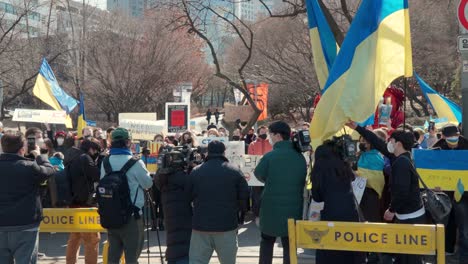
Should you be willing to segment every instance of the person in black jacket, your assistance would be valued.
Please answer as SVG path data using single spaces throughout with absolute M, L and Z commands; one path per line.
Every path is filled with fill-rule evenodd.
M 3 184 L 0 184 L 0 263 L 11 263 L 12 259 L 16 263 L 36 263 L 38 251 L 38 232 L 40 223 L 42 219 L 42 207 L 39 195 L 39 186 L 56 172 L 50 164 L 47 157 L 39 155 L 39 147 L 29 153 L 37 159 L 34 161 L 24 157 L 27 151 L 27 145 L 25 137 L 20 135 L 5 134 L 1 139 L 2 148 L 4 153 L 0 155 L 0 180 Z
M 98 141 L 93 138 L 82 140 L 80 148 L 71 158 L 65 162 L 71 182 L 72 190 L 72 203 L 69 207 L 76 208 L 96 207 L 96 203 L 93 199 L 94 189 L 94 184 L 100 180 L 100 170 L 97 165 L 97 161 L 101 148 Z M 66 262 L 68 264 L 76 264 L 77 258 L 82 240 L 85 248 L 85 262 L 88 264 L 96 264 L 98 259 L 100 235 L 99 231 L 95 233 L 89 232 L 87 233 L 70 233 L 67 245 Z
M 355 201 L 351 183 L 355 177 L 350 164 L 344 161 L 340 155 L 335 150 L 337 145 L 332 141 L 326 141 L 324 144 L 318 147 L 315 153 L 315 163 L 311 174 L 312 180 L 312 195 L 315 202 L 324 202 L 324 208 L 321 213 L 321 221 L 359 222 L 358 206 Z M 365 263 L 365 253 L 345 251 L 316 250 L 316 264 L 341 263 L 345 263 L 358 264 Z
M 161 192 L 162 205 L 165 216 L 164 220 L 167 234 L 166 238 L 167 242 L 166 257 L 168 264 L 182 264 L 189 263 L 189 256 L 190 242 L 192 230 L 192 211 L 190 198 L 185 190 L 189 175 L 185 172 L 183 167 L 177 167 L 179 168 L 160 169 L 155 176 L 155 185 Z
M 414 138 L 413 131 L 406 128 L 400 128 L 394 131 L 391 135 L 388 144 L 372 132 L 364 128 L 359 126 L 354 122 L 350 121 L 347 126 L 355 130 L 380 152 L 390 159 L 392 170 L 390 181 L 391 197 L 391 203 L 384 215 L 385 221 L 391 221 L 395 218 L 396 223 L 409 224 L 426 224 L 425 210 L 421 198 L 418 176 L 414 172 L 414 165 L 412 164 L 410 151 L 414 145 Z M 402 264 L 418 264 L 422 263 L 422 256 L 418 255 L 397 255 L 397 263 Z
M 210 261 L 213 251 L 216 250 L 221 264 L 236 264 L 237 247 L 238 211 L 240 206 L 245 210 L 248 197 L 248 186 L 242 172 L 237 168 L 231 165 L 225 157 L 224 153 L 226 149 L 223 143 L 218 141 L 211 141 L 208 146 L 208 155 L 205 163 L 194 168 L 191 173 L 188 182 L 187 191 L 190 196 L 193 203 L 192 233 L 190 247 L 190 264 L 206 264 Z

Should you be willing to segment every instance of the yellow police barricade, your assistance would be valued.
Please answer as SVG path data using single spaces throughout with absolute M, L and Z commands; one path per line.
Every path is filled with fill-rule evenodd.
M 96 208 L 47 208 L 43 210 L 43 220 L 40 226 L 40 232 L 53 232 L 62 233 L 85 232 L 108 232 L 100 224 L 100 219 Z M 107 240 L 103 244 L 103 253 L 102 251 L 103 264 L 108 264 L 108 250 L 109 246 Z M 121 263 L 125 263 L 124 256 L 122 256 Z
M 372 223 L 329 222 L 294 221 L 293 219 L 288 219 L 288 226 L 290 249 L 290 259 L 291 264 L 297 264 L 297 248 L 352 251 L 407 254 L 437 255 L 437 264 L 445 264 L 445 248 L 444 225 L 415 225 Z

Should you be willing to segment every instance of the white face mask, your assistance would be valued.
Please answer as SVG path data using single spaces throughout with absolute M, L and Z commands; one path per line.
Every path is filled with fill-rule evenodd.
M 212 138 L 217 136 L 212 134 L 211 134 L 207 137 L 211 137 Z
M 275 145 L 274 144 L 274 142 L 272 138 L 270 136 L 268 139 L 271 146 Z
M 42 138 L 36 138 L 36 145 L 40 148 L 42 148 L 44 145 L 44 139 Z
M 393 153 L 395 152 L 395 144 L 390 141 L 390 142 L 387 143 L 387 148 L 388 152 Z
M 64 138 L 57 138 L 57 142 L 58 146 L 62 146 L 64 142 Z

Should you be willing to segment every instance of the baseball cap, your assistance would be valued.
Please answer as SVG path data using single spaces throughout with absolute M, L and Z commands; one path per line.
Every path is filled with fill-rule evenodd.
M 120 128 L 116 128 L 112 133 L 112 139 L 113 141 L 120 140 L 126 140 L 130 139 L 130 133 L 127 129 L 119 127 Z
M 453 124 L 446 124 L 442 129 L 442 133 L 445 137 L 449 137 L 458 135 L 459 132 L 457 126 Z

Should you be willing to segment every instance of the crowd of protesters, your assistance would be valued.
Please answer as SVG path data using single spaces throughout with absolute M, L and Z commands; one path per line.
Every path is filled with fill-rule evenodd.
M 343 159 L 332 141 L 327 141 L 313 153 L 302 154 L 295 149 L 291 138 L 295 132 L 289 125 L 281 121 L 242 132 L 241 127 L 230 131 L 218 126 L 219 111 L 214 112 L 216 123 L 211 123 L 211 110 L 207 114 L 208 128 L 198 133 L 191 131 L 169 135 L 159 134 L 154 136 L 154 141 L 166 146 L 198 147 L 197 137 L 228 137 L 233 141 L 244 142 L 246 154 L 264 156 L 255 170 L 255 177 L 265 185 L 261 187 L 249 187 L 242 172 L 225 158 L 226 145 L 214 139 L 208 146 L 206 157 L 203 164 L 173 172 L 162 173 L 153 179 L 141 160 L 126 173 L 131 196 L 135 198 L 135 218 L 122 228 L 109 229 L 109 263 L 118 263 L 123 251 L 128 263 L 136 263 L 143 248 L 143 222 L 139 216 L 144 213 L 145 191 L 151 188 L 156 213 L 151 224 L 152 230 L 167 231 L 167 246 L 166 259 L 171 263 L 209 263 L 214 250 L 222 263 L 236 263 L 238 228 L 249 218 L 259 226 L 260 264 L 272 264 L 274 243 L 279 237 L 283 247 L 283 263 L 289 263 L 289 242 L 287 219 L 304 219 L 304 201 L 325 202 L 320 218 L 327 221 L 370 222 L 394 222 L 404 224 L 423 224 L 431 222 L 421 200 L 419 182 L 414 170 L 411 153 L 412 149 L 468 150 L 468 140 L 461 136 L 459 127 L 449 124 L 437 131 L 434 126 L 428 130 L 403 125 L 395 129 L 362 127 L 351 121 L 346 125 L 359 133 L 359 152 L 353 164 Z M 0 263 L 14 260 L 18 263 L 36 263 L 38 248 L 38 227 L 42 217 L 42 207 L 60 207 L 81 208 L 97 206 L 94 188 L 106 174 L 106 164 L 119 171 L 135 153 L 131 153 L 132 137 L 126 129 L 110 127 L 106 130 L 88 127 L 83 129 L 80 136 L 73 132 L 53 131 L 47 123 L 44 130 L 33 127 L 28 129 L 24 135 L 18 132 L 1 130 L 1 143 L 0 168 L 4 168 L 1 177 L 10 179 L 0 187 L 0 232 L 0 241 L 6 239 L 7 248 L 1 248 Z M 446 225 L 446 250 L 448 255 L 453 255 L 457 244 L 460 263 L 468 263 L 468 195 L 464 194 L 460 202 L 455 202 Z M 397 255 L 317 250 L 316 263 L 422 263 L 424 257 L 416 255 Z M 98 263 L 100 233 L 70 233 L 66 251 L 66 264 L 76 264 L 80 245 L 84 244 L 85 263 Z M 350 184 L 358 175 L 368 180 L 361 201 L 356 201 Z M 303 194 L 309 180 L 312 184 L 309 197 Z M 304 123 L 297 128 L 307 130 L 310 124 Z M 70 184 L 63 183 L 64 178 L 69 178 Z M 453 200 L 454 192 L 446 192 Z

